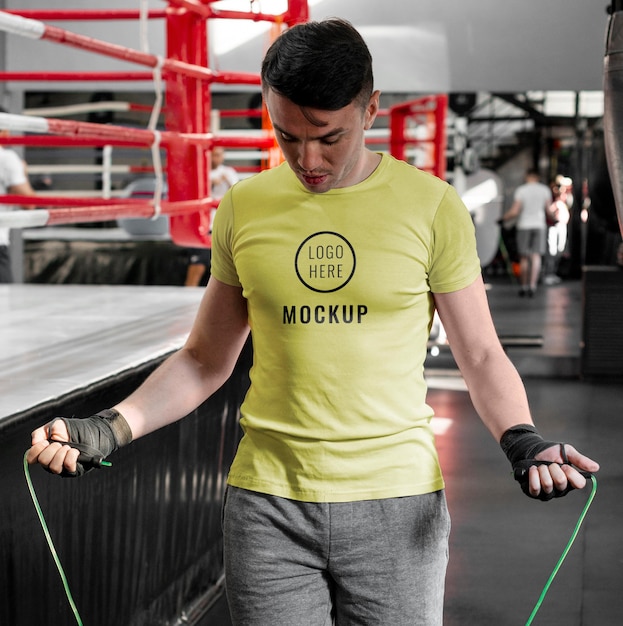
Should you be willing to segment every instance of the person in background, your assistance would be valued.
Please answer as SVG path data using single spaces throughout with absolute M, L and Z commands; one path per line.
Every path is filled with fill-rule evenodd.
M 211 156 L 211 166 L 210 181 L 212 197 L 220 200 L 225 194 L 239 179 L 238 173 L 233 167 L 225 165 L 225 159 L 226 157 L 224 148 L 220 146 L 216 146 L 212 149 Z
M 542 265 L 542 258 L 546 251 L 547 222 L 546 217 L 549 212 L 552 201 L 552 193 L 549 187 L 541 182 L 538 170 L 531 169 L 526 172 L 525 182 L 516 189 L 514 196 L 514 202 L 501 218 L 503 222 L 517 217 L 516 230 L 516 238 L 518 253 L 520 257 L 520 288 L 519 295 L 533 297 L 536 292 Z
M 252 328 L 253 356 L 250 387 L 240 410 L 243 435 L 228 475 L 223 517 L 225 581 L 232 622 L 235 626 L 364 625 L 442 626 L 450 525 L 443 478 L 432 428 L 424 370 L 430 326 L 436 308 L 477 412 L 519 476 L 521 488 L 529 497 L 547 500 L 587 484 L 578 469 L 595 472 L 600 466 L 570 445 L 542 439 L 534 425 L 523 383 L 500 343 L 489 311 L 471 216 L 455 190 L 443 180 L 366 146 L 365 135 L 378 114 L 380 93 L 373 88 L 372 59 L 363 38 L 350 23 L 336 18 L 292 26 L 273 42 L 262 63 L 262 92 L 285 163 L 237 183 L 222 199 L 214 223 L 211 275 L 187 342 L 125 400 L 88 418 L 58 418 L 34 431 L 27 460 L 58 474 L 77 475 L 86 470 L 71 442 L 89 444 L 106 454 L 187 415 L 227 381 Z
M 548 211 L 547 228 L 547 254 L 545 258 L 545 268 L 543 282 L 547 285 L 553 285 L 559 283 L 561 279 L 557 274 L 560 260 L 566 249 L 568 234 L 568 226 L 570 219 L 570 212 L 568 204 L 565 200 L 566 194 L 564 187 L 556 181 L 552 186 L 553 201 Z
M 211 168 L 210 177 L 211 195 L 213 199 L 219 200 L 224 196 L 228 189 L 234 185 L 239 179 L 237 171 L 233 168 L 224 164 L 225 158 L 225 151 L 223 147 L 219 146 L 215 146 L 211 152 Z M 199 286 L 201 283 L 207 269 L 209 268 L 211 259 L 211 250 L 208 248 L 192 248 L 190 251 L 190 256 L 185 283 L 185 286 Z M 211 215 L 210 223 L 212 224 L 217 209 L 213 209 Z
M 28 177 L 26 164 L 15 151 L 0 146 L 0 194 L 20 195 L 29 196 L 35 194 Z M 11 266 L 10 245 L 10 228 L 0 227 L 0 283 L 12 283 L 14 279 Z M 0 129 L 0 138 L 10 136 L 10 131 L 5 129 Z M 0 211 L 11 211 L 13 207 L 0 203 Z M 0 108 L 0 112 L 7 113 L 5 109 Z M 33 207 L 24 206 L 28 209 Z

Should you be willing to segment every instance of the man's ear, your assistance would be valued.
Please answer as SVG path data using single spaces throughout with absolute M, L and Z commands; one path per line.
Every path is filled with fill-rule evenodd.
M 369 130 L 372 126 L 375 120 L 378 113 L 380 107 L 379 102 L 380 95 L 380 91 L 376 89 L 372 94 L 369 101 L 365 111 L 364 122 L 364 126 L 365 130 Z

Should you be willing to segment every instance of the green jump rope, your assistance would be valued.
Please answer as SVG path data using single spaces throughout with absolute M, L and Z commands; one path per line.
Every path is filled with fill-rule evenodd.
M 25 477 L 32 500 L 54 561 L 58 570 L 68 601 L 78 626 L 84 626 L 71 592 L 67 578 L 55 548 L 33 485 L 27 460 L 27 453 L 25 453 L 23 461 Z M 595 496 L 597 487 L 597 482 L 595 477 L 591 474 L 592 489 L 568 542 L 546 583 L 525 625 L 530 626 L 543 602 L 555 577 L 560 569 L 575 541 L 584 520 Z M 112 466 L 108 461 L 100 461 L 100 466 Z
M 40 522 L 51 553 L 59 573 L 63 586 L 64 590 L 78 626 L 84 626 L 71 592 L 67 578 L 56 550 L 52 539 L 33 485 L 27 460 L 27 451 L 23 458 L 23 463 L 25 476 L 28 487 L 38 518 Z M 111 467 L 112 463 L 96 457 L 95 462 L 91 459 L 89 459 L 94 467 Z M 79 457 L 79 461 L 85 460 Z

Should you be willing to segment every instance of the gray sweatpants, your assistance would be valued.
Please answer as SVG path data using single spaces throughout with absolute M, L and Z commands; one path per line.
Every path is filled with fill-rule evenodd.
M 444 491 L 419 496 L 340 503 L 312 503 L 295 501 L 228 486 L 223 519 L 226 585 L 233 626 L 324 626 L 333 623 L 339 626 L 365 625 L 402 626 L 441 626 L 450 523 Z

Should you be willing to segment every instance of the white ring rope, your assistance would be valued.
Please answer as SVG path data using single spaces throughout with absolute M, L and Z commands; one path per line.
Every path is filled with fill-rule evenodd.
M 39 117 L 27 117 L 20 115 L 5 113 L 0 113 L 0 129 L 5 129 L 11 131 L 18 131 L 34 133 L 49 133 L 49 128 L 48 122 L 45 118 Z
M 159 117 L 161 112 L 163 99 L 163 92 L 162 69 L 164 62 L 164 58 L 157 54 L 157 63 L 152 72 L 154 85 L 155 100 L 148 125 L 148 129 L 154 131 L 156 130 Z
M 112 163 L 112 155 L 113 149 L 111 145 L 104 145 L 102 152 L 102 190 L 104 199 L 110 199 L 111 195 L 112 181 L 111 175 Z
M 45 107 L 26 109 L 21 113 L 26 116 L 60 117 L 93 112 L 106 111 L 117 111 L 121 112 L 129 111 L 133 105 L 129 102 L 113 101 L 100 101 L 102 102 L 84 103 L 52 107 Z
M 102 165 L 98 164 L 35 164 L 37 165 L 28 164 L 28 173 L 32 175 L 55 174 L 102 174 Z M 138 171 L 132 165 L 126 164 L 117 164 L 109 166 L 109 170 L 111 174 L 130 174 L 135 173 Z M 146 170 L 142 169 L 138 172 L 144 172 Z M 43 193 L 41 190 L 37 193 Z
M 154 208 L 153 220 L 157 219 L 161 213 L 161 204 L 163 188 L 163 173 L 160 152 L 160 148 L 161 134 L 159 130 L 154 130 L 154 142 L 152 143 L 151 150 L 155 176 L 155 187 L 153 200 Z
M 45 31 L 45 24 L 39 20 L 35 20 L 3 12 L 0 12 L 0 29 L 13 34 L 26 37 L 33 39 L 41 39 Z
M 149 53 L 148 32 L 148 13 L 149 9 L 148 0 L 140 0 L 139 15 L 140 48 L 142 52 Z
M 44 209 L 27 210 L 5 211 L 0 212 L 0 227 L 13 229 L 16 228 L 29 228 L 46 226 L 49 219 L 49 211 Z
M 157 125 L 161 110 L 163 98 L 162 67 L 164 63 L 164 58 L 157 54 L 157 63 L 153 70 L 153 76 L 155 95 L 155 100 L 148 125 L 148 129 L 154 133 L 154 141 L 151 146 L 152 163 L 155 176 L 154 207 L 154 214 L 152 219 L 155 220 L 161 215 L 161 202 L 163 190 L 163 172 L 160 149 L 161 133 L 157 129 Z

